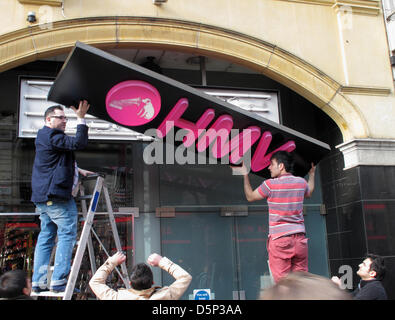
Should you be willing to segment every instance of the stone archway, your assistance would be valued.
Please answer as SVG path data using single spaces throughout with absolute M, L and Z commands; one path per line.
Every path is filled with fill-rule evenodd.
M 340 84 L 307 62 L 274 45 L 253 37 L 222 28 L 190 22 L 170 19 L 137 17 L 95 17 L 58 21 L 43 25 L 38 25 L 22 29 L 0 36 L 0 72 L 42 58 L 68 52 L 74 45 L 77 40 L 104 49 L 108 48 L 137 47 L 156 48 L 183 51 L 225 59 L 250 68 L 267 76 L 290 88 L 310 101 L 330 116 L 340 128 L 345 142 L 357 138 L 365 138 L 369 136 L 368 128 L 364 118 L 355 105 L 342 94 Z

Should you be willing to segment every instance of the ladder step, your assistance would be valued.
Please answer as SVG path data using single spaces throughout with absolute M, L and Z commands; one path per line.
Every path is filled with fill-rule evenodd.
M 83 196 L 79 196 L 74 199 L 78 201 L 84 200 L 88 200 L 92 199 L 92 195 L 85 195 Z
M 84 176 L 81 175 L 80 178 L 82 181 L 93 180 L 97 179 L 99 177 L 103 177 L 104 179 L 105 175 L 103 174 L 90 174 L 92 175 Z
M 57 293 L 50 291 L 44 291 L 39 293 L 31 292 L 30 296 L 35 297 L 63 297 L 65 294 L 65 292 L 61 292 Z

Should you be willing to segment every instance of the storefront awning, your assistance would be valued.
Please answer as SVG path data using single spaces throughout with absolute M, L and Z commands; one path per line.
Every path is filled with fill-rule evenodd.
M 166 143 L 172 143 L 176 146 L 186 147 L 190 150 L 218 160 L 218 163 L 237 162 L 242 158 L 248 163 L 250 158 L 252 172 L 264 177 L 269 177 L 268 162 L 273 151 L 280 149 L 292 152 L 295 158 L 295 175 L 305 176 L 309 170 L 311 161 L 317 164 L 331 149 L 327 144 L 296 131 L 251 113 L 194 88 L 85 44 L 77 42 L 65 62 L 48 94 L 48 100 L 67 106 L 78 106 L 78 102 L 82 99 L 88 100 L 90 104 L 89 114 L 109 122 L 161 139 L 166 138 Z M 187 134 L 184 139 L 177 138 L 178 132 L 183 129 Z M 169 139 L 170 135 L 176 139 Z

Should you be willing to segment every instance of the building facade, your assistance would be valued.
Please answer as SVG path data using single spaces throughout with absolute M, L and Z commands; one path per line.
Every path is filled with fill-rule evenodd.
M 384 283 L 391 299 L 395 297 L 393 272 L 395 268 L 394 210 L 395 136 L 393 125 L 395 118 L 394 79 L 392 69 L 393 52 L 391 32 L 390 2 L 375 0 L 303 0 L 199 1 L 101 0 L 4 0 L 0 2 L 1 14 L 0 55 L 1 129 L 0 208 L 3 237 L 2 268 L 30 267 L 32 257 L 30 251 L 38 231 L 38 218 L 30 201 L 31 168 L 34 157 L 34 138 L 20 134 L 23 101 L 27 99 L 20 88 L 23 81 L 53 81 L 74 44 L 79 41 L 95 46 L 129 61 L 146 66 L 174 79 L 202 90 L 219 89 L 236 93 L 243 91 L 271 94 L 276 97 L 277 121 L 283 125 L 329 144 L 332 152 L 318 164 L 317 189 L 313 197 L 305 203 L 305 217 L 310 254 L 309 268 L 311 272 L 327 276 L 338 275 L 344 265 L 353 269 L 353 288 L 358 284 L 357 267 L 367 252 L 385 256 L 388 272 Z M 151 252 L 159 252 L 185 267 L 193 275 L 193 282 L 183 298 L 190 299 L 194 289 L 210 289 L 216 299 L 256 299 L 260 291 L 270 284 L 266 247 L 268 213 L 265 201 L 252 205 L 245 203 L 241 177 L 232 176 L 229 167 L 221 165 L 146 164 L 142 156 L 150 141 L 139 135 L 120 138 L 100 136 L 93 123 L 89 131 L 92 138 L 87 149 L 78 153 L 79 167 L 105 173 L 130 263 L 145 260 Z M 165 285 L 172 280 L 156 270 L 155 276 Z M 252 184 L 257 187 L 262 179 L 253 175 Z M 106 236 L 105 222 L 100 222 L 102 235 Z M 100 254 L 97 263 L 103 262 L 104 256 Z

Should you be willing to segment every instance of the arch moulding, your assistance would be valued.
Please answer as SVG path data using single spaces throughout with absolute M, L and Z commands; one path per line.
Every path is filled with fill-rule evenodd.
M 104 49 L 109 48 L 138 47 L 153 48 L 189 52 L 228 60 L 255 70 L 290 88 L 310 101 L 330 116 L 338 125 L 342 133 L 345 142 L 357 138 L 365 138 L 369 136 L 367 126 L 363 117 L 358 108 L 341 93 L 342 86 L 337 82 L 312 65 L 288 52 L 274 45 L 253 37 L 230 30 L 212 26 L 177 20 L 157 18 L 137 17 L 95 17 L 57 21 L 42 25 L 37 25 L 5 34 L 0 36 L 0 72 L 39 59 L 69 52 L 77 40 Z

